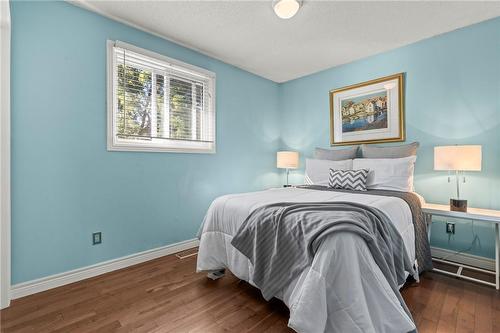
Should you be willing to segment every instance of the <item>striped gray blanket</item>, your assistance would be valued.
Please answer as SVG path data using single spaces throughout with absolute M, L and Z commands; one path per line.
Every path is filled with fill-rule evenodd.
M 365 240 L 372 255 L 404 309 L 411 319 L 411 315 L 399 292 L 398 286 L 404 283 L 406 278 L 405 271 L 413 273 L 413 264 L 408 257 L 403 240 L 397 230 L 386 215 L 378 209 L 360 204 L 348 202 L 319 202 L 317 203 L 279 203 L 267 205 L 254 210 L 243 223 L 232 241 L 232 245 L 250 260 L 254 267 L 253 282 L 261 291 L 265 299 L 270 299 L 274 296 L 302 272 L 306 267 L 310 266 L 318 248 L 324 238 L 335 233 L 344 232 L 355 233 Z
M 417 269 L 419 273 L 432 270 L 433 267 L 429 242 L 428 237 L 427 222 L 421 208 L 421 202 L 419 198 L 415 193 L 385 190 L 370 190 L 363 192 L 349 190 L 329 188 L 325 186 L 311 185 L 303 185 L 297 187 L 305 189 L 324 191 L 330 191 L 348 193 L 360 193 L 381 196 L 392 197 L 396 197 L 405 201 L 409 207 L 412 214 L 412 218 L 414 227 L 415 239 L 415 254 L 418 265 Z

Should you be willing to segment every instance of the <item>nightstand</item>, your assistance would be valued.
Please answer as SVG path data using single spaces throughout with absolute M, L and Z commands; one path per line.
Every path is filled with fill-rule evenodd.
M 490 223 L 495 225 L 495 272 L 446 260 L 435 258 L 432 259 L 435 261 L 458 267 L 456 272 L 451 272 L 435 268 L 434 270 L 441 273 L 452 276 L 476 282 L 488 285 L 493 286 L 498 290 L 500 286 L 499 280 L 500 274 L 500 236 L 499 232 L 500 216 L 500 211 L 496 210 L 469 208 L 467 212 L 450 211 L 450 207 L 447 205 L 431 204 L 427 203 L 422 206 L 423 211 L 426 216 L 426 220 L 428 224 L 429 240 L 431 230 L 430 225 L 432 222 L 432 216 L 436 216 L 465 219 Z M 471 270 L 493 275 L 495 275 L 495 283 L 463 275 L 462 272 L 464 268 Z

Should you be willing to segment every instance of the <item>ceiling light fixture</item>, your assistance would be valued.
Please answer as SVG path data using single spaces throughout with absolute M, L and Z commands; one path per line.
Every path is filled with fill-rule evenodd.
M 272 5 L 274 11 L 277 16 L 283 19 L 288 19 L 293 17 L 298 11 L 301 5 L 301 1 L 299 0 L 273 0 Z

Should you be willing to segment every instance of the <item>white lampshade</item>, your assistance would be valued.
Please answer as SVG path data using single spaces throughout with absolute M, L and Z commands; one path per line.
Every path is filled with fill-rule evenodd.
M 479 145 L 465 145 L 461 146 L 455 145 L 457 146 L 439 146 L 434 148 L 434 170 L 459 171 L 481 171 L 482 153 L 482 147 Z
M 277 152 L 277 168 L 295 169 L 298 168 L 299 162 L 299 154 L 298 152 L 290 151 L 279 151 L 281 152 Z

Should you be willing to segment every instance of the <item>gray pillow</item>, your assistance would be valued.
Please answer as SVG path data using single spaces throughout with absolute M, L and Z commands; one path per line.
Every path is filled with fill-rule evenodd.
M 316 148 L 314 152 L 314 159 L 329 160 L 336 161 L 352 159 L 356 158 L 357 153 L 358 149 L 358 146 L 345 149 L 332 149 Z
M 396 146 L 387 146 L 383 147 L 377 146 L 361 145 L 361 152 L 363 158 L 401 158 L 413 156 L 416 156 L 419 145 L 419 142 L 414 142 L 409 144 Z

